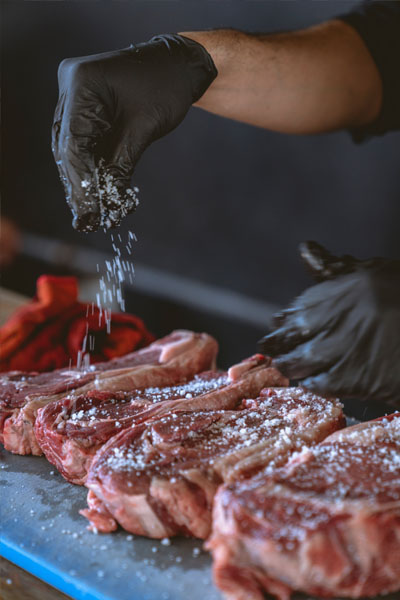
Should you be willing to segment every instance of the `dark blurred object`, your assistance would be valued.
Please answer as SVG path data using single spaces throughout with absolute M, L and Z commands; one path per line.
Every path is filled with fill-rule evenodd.
M 11 220 L 5 217 L 0 217 L 0 268 L 9 267 L 19 253 L 21 242 L 21 235 L 18 226 Z
M 18 310 L 0 330 L 0 370 L 47 371 L 77 363 L 78 359 L 89 349 L 89 339 L 93 350 L 89 355 L 92 363 L 124 355 L 149 344 L 154 338 L 147 330 L 141 319 L 132 315 L 124 314 L 111 314 L 111 331 L 107 333 L 107 321 L 105 313 L 96 306 L 78 302 L 78 288 L 76 279 L 72 277 L 58 277 L 43 275 L 37 281 L 37 297 Z
M 275 357 L 274 363 L 286 376 L 300 381 L 303 386 L 318 393 L 341 396 L 380 399 L 384 401 L 394 401 L 400 397 L 400 261 L 377 258 L 361 261 L 349 256 L 335 257 L 313 241 L 302 246 L 302 256 L 321 282 L 302 293 L 290 307 L 275 317 L 275 323 L 278 328 L 261 340 L 262 351 Z

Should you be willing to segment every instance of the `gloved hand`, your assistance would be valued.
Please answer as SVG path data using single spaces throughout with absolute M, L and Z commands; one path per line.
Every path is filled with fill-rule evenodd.
M 262 351 L 274 358 L 273 364 L 289 378 L 300 380 L 301 385 L 317 393 L 341 396 L 395 400 L 400 400 L 400 261 L 378 258 L 362 261 L 349 256 L 335 257 L 313 241 L 301 245 L 301 254 L 307 265 L 321 283 L 309 288 L 296 299 L 290 307 L 274 318 L 277 329 L 259 341 Z
M 150 143 L 170 132 L 183 120 L 192 103 L 200 98 L 217 75 L 217 71 L 209 54 L 200 44 L 182 36 L 169 34 L 155 37 L 146 43 L 141 43 L 122 50 L 78 58 L 65 59 L 59 66 L 59 98 L 55 113 L 52 135 L 52 148 L 73 216 L 73 227 L 83 231 L 94 231 L 100 226 L 107 228 L 119 224 L 123 217 L 134 210 L 138 202 L 135 191 L 130 188 L 130 180 L 135 166 L 142 153 Z

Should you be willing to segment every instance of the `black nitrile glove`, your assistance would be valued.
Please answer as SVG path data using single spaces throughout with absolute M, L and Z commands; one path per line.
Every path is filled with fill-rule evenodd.
M 170 34 L 154 37 L 148 42 L 113 52 L 63 60 L 59 68 L 59 100 L 55 112 L 52 141 L 53 151 L 65 189 L 67 200 L 73 212 L 73 227 L 83 231 L 94 231 L 100 226 L 107 228 L 118 225 L 123 217 L 134 210 L 137 204 L 136 192 L 130 188 L 130 180 L 135 166 L 143 151 L 154 141 L 174 129 L 184 118 L 192 103 L 200 98 L 217 75 L 215 65 L 206 50 L 196 42 L 178 35 Z
M 262 351 L 274 358 L 274 363 L 287 377 L 298 380 L 301 385 L 317 393 L 351 397 L 372 398 L 395 401 L 400 399 L 400 261 L 378 258 L 362 261 L 349 256 L 335 257 L 313 241 L 301 245 L 301 255 L 320 283 L 309 288 L 296 299 L 291 306 L 275 317 L 276 330 L 259 341 Z

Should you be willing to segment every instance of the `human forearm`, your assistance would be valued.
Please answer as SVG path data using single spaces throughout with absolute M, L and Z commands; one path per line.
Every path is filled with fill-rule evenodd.
M 360 37 L 351 27 L 340 21 L 331 21 L 321 25 L 297 32 L 266 35 L 262 34 L 249 34 L 228 30 L 201 32 L 188 32 L 181 34 L 202 44 L 211 55 L 218 70 L 218 76 L 196 105 L 206 110 L 223 116 L 284 133 L 307 134 L 361 126 L 370 122 L 378 115 L 382 100 L 382 86 L 379 73 L 372 58 Z

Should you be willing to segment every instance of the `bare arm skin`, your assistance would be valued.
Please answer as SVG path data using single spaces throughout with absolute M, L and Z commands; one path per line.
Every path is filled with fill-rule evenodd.
M 249 34 L 231 30 L 224 30 L 182 33 L 205 47 L 212 57 L 218 70 L 218 75 L 207 91 L 195 105 L 215 114 L 279 132 L 294 134 L 313 134 L 345 128 L 354 128 L 368 124 L 378 116 L 382 102 L 382 82 L 376 66 L 363 41 L 352 27 L 336 19 L 301 31 L 276 34 Z

